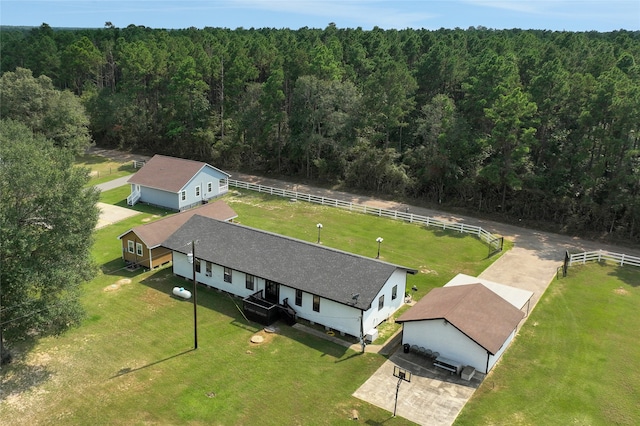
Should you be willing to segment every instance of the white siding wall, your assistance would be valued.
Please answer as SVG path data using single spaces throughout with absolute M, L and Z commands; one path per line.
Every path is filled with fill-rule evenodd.
M 490 371 L 500 358 L 511 342 L 515 336 L 516 332 L 515 328 L 514 330 L 497 353 L 495 354 L 497 355 L 491 355 L 489 358 L 489 366 L 488 370 Z
M 404 304 L 404 297 L 406 289 L 406 272 L 403 270 L 396 270 L 387 281 L 373 301 L 371 306 L 368 310 L 364 312 L 363 325 L 365 335 L 370 330 L 374 328 L 393 314 Z M 384 294 L 384 306 L 382 310 L 378 310 L 379 297 Z M 392 301 L 392 288 L 397 285 L 397 297 Z
M 183 189 L 186 191 L 186 201 L 180 201 L 180 208 L 183 209 L 200 203 L 204 200 L 208 200 L 221 195 L 220 186 L 220 180 L 226 178 L 226 175 L 223 175 L 215 170 L 208 167 L 205 167 L 191 179 Z M 196 197 L 195 190 L 197 186 L 200 186 L 200 196 Z M 212 191 L 208 192 L 207 184 L 212 181 Z
M 295 305 L 295 290 L 289 287 L 280 285 L 279 302 L 287 298 L 289 304 L 296 312 L 299 317 L 325 326 L 337 331 L 357 337 L 360 337 L 361 310 L 326 299 L 320 298 L 320 312 L 313 311 L 313 294 L 303 293 L 302 306 Z M 265 288 L 265 280 L 256 276 L 254 290 L 246 290 L 246 278 L 243 272 L 232 270 L 232 283 L 224 282 L 224 267 L 213 264 L 211 277 L 206 276 L 206 265 L 203 260 L 197 278 L 198 282 L 230 293 L 243 298 Z M 401 306 L 404 298 L 404 283 L 395 282 L 402 274 L 394 274 L 385 286 L 385 309 L 382 314 L 378 314 L 377 298 L 375 305 L 370 311 L 376 313 L 371 317 L 379 320 L 374 324 L 371 318 L 371 329 L 387 317 L 387 311 Z M 191 280 L 192 274 L 192 265 L 188 261 L 187 256 L 173 251 L 173 273 Z M 398 297 L 391 302 L 391 287 L 398 284 Z
M 151 188 L 141 186 L 140 191 L 141 196 L 139 201 L 145 203 L 157 206 L 165 207 L 169 209 L 175 210 L 179 210 L 179 194 L 172 193 Z
M 445 324 L 445 320 L 440 319 L 435 320 L 413 321 L 403 323 L 403 343 L 420 346 L 437 352 L 442 356 L 457 361 L 464 365 L 470 365 L 480 372 L 487 373 L 487 351 L 461 332 L 451 324 Z

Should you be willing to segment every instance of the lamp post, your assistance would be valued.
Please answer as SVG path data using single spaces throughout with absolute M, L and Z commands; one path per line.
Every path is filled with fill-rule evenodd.
M 378 244 L 378 250 L 376 258 L 377 260 L 380 256 L 380 246 L 383 241 L 383 239 L 382 237 L 378 237 L 376 240 L 376 241 Z
M 193 308 L 194 330 L 194 349 L 198 349 L 197 324 L 197 289 L 196 270 L 195 247 L 195 240 L 192 240 L 191 245 L 191 252 L 187 256 L 189 261 L 192 265 L 192 274 L 194 286 L 193 303 Z
M 320 236 L 321 230 L 323 227 L 322 223 L 319 223 L 316 225 L 318 229 L 318 234 L 317 243 L 320 243 Z

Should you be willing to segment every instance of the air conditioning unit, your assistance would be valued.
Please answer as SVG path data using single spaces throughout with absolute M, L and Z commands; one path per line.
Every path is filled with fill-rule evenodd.
M 365 334 L 365 340 L 367 343 L 371 343 L 377 339 L 378 337 L 378 330 L 374 328 L 370 330 Z

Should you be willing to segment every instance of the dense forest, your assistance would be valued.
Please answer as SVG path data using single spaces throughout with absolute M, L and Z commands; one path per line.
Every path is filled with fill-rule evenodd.
M 341 29 L 330 23 L 325 29 L 228 29 L 218 28 L 167 30 L 134 26 L 119 29 L 108 23 L 100 30 L 54 30 L 45 24 L 34 29 L 3 28 L 1 32 L 1 71 L 48 77 L 57 89 L 68 89 L 81 99 L 89 115 L 93 140 L 101 146 L 205 160 L 220 168 L 342 184 L 346 188 L 420 199 L 425 202 L 525 220 L 541 220 L 567 231 L 640 241 L 640 55 L 640 32 L 585 33 L 520 30 L 492 30 L 484 28 L 425 30 Z

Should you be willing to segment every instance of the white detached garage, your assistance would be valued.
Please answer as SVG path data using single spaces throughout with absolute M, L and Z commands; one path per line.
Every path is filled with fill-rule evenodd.
M 443 357 L 474 367 L 477 372 L 488 373 L 495 364 L 516 334 L 517 326 L 524 316 L 523 312 L 482 284 L 476 284 L 449 286 L 433 289 L 410 309 L 395 321 L 403 324 L 403 344 L 417 345 L 438 353 Z

